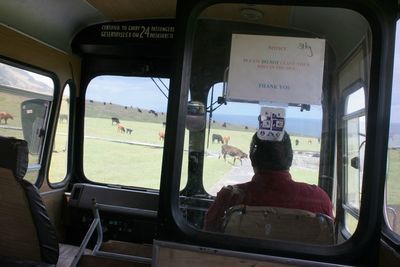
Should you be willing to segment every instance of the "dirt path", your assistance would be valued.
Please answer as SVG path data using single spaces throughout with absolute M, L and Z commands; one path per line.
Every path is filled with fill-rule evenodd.
M 249 159 L 246 159 L 242 160 L 243 165 L 241 167 L 240 162 L 236 162 L 235 166 L 233 166 L 231 170 L 220 179 L 208 192 L 213 195 L 216 195 L 217 193 L 223 186 L 246 182 L 250 180 L 254 174 L 253 169 L 251 165 L 251 163 Z M 233 164 L 233 159 L 231 158 L 227 158 L 226 164 Z

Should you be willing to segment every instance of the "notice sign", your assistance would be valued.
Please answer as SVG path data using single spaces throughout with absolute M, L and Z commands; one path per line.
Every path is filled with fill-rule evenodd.
M 262 140 L 271 141 L 282 141 L 284 135 L 285 119 L 285 109 L 281 108 L 262 107 L 260 112 L 259 119 L 259 128 L 257 132 L 257 137 Z
M 256 102 L 265 101 L 300 104 L 321 104 L 321 99 L 325 49 L 325 40 L 321 39 L 256 35 L 232 34 L 232 38 L 228 81 L 227 90 L 227 100 Z

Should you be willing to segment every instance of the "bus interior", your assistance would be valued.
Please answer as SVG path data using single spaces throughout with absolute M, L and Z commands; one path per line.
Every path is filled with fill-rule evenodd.
M 397 1 L 361 0 L 336 1 L 150 0 L 131 0 L 15 1 L 0 1 L 0 195 L 1 214 L 0 231 L 0 266 L 222 266 L 400 266 L 400 121 L 397 115 L 400 111 L 400 32 L 397 28 L 399 6 Z M 285 211 L 276 206 L 235 206 L 225 211 L 222 230 L 209 230 L 205 224 L 206 217 L 221 189 L 251 181 L 254 173 L 249 151 L 252 138 L 255 134 L 271 141 L 281 140 L 284 132 L 289 134 L 294 157 L 289 171 L 294 181 L 309 184 L 324 191 L 333 207 L 333 218 L 301 210 Z M 284 196 L 293 201 L 298 201 L 292 196 Z

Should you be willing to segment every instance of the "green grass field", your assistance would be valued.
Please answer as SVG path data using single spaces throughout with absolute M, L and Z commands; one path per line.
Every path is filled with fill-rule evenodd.
M 142 108 L 140 113 L 138 107 L 126 107 L 95 102 L 91 103 L 87 102 L 86 107 L 84 151 L 83 159 L 84 171 L 87 178 L 93 181 L 108 184 L 120 184 L 158 189 L 160 181 L 163 141 L 159 139 L 158 133 L 164 130 L 163 123 L 166 117 L 164 113 L 158 113 L 157 117 Z M 234 166 L 217 158 L 222 144 L 212 143 L 211 137 L 213 133 L 231 137 L 229 144 L 235 146 L 248 154 L 249 144 L 255 129 L 246 130 L 242 127 L 228 124 L 228 128 L 221 128 L 219 123 L 213 124 L 210 124 L 215 128 L 210 131 L 209 144 L 205 140 L 205 147 L 206 153 L 203 173 L 204 185 L 207 190 L 220 180 Z M 64 150 L 67 146 L 67 124 L 59 122 L 49 170 L 49 178 L 51 182 L 58 182 L 64 179 L 66 172 L 66 158 L 67 154 Z M 400 171 L 400 150 L 391 150 L 389 154 L 388 191 L 388 205 L 400 205 L 400 200 L 399 196 L 400 186 L 398 179 Z M 8 121 L 8 126 L 21 128 L 20 103 L 29 98 L 6 94 L 0 94 L 0 111 L 7 111 L 14 115 L 14 119 Z M 292 168 L 291 172 L 294 180 L 314 184 L 318 184 L 318 169 Z M 301 137 L 292 136 L 292 145 L 294 150 L 309 151 L 319 151 L 319 144 L 315 138 Z M 181 189 L 187 183 L 187 163 L 188 133 L 186 133 L 181 176 Z M 111 115 L 121 118 L 121 122 L 125 127 L 134 129 L 132 135 L 118 133 L 116 126 L 111 124 Z M 0 128 L 0 134 L 6 136 L 12 136 L 23 138 L 21 130 Z M 120 141 L 145 143 L 155 146 L 147 146 L 112 142 L 101 138 Z M 68 107 L 63 103 L 60 114 L 68 113 Z M 30 163 L 38 162 L 38 157 L 31 154 Z M 36 172 L 29 174 L 29 180 L 34 181 Z M 296 138 L 300 141 L 298 145 L 293 144 Z M 313 141 L 310 145 L 307 140 Z
M 159 132 L 164 130 L 162 123 L 130 121 L 120 121 L 125 127 L 133 129 L 132 135 L 118 132 L 116 125 L 112 125 L 110 118 L 97 118 L 85 117 L 85 134 L 83 162 L 84 172 L 87 178 L 96 182 L 108 184 L 117 184 L 158 189 L 160 182 L 163 140 L 159 140 Z M 212 142 L 211 137 L 214 132 L 226 136 L 230 136 L 230 145 L 236 146 L 246 153 L 248 153 L 250 141 L 253 133 L 248 131 L 236 131 L 224 129 L 210 131 L 210 140 L 206 155 L 210 154 L 212 156 L 206 156 L 203 173 L 204 180 L 203 182 L 206 189 L 210 188 L 224 176 L 233 166 L 218 158 L 221 147 L 217 142 Z M 66 145 L 66 124 L 59 123 L 58 134 L 55 141 L 54 151 L 51 165 L 50 178 L 52 182 L 60 182 L 65 175 L 66 162 L 65 153 L 60 152 Z M 297 180 L 317 184 L 317 170 L 301 169 L 292 169 L 292 175 Z M 181 180 L 181 189 L 187 183 L 187 166 L 188 132 L 186 131 Z M 315 139 L 313 143 L 309 148 L 304 140 L 302 149 L 312 150 L 319 147 Z M 113 140 L 117 141 L 145 143 L 150 146 L 111 142 Z M 207 146 L 207 140 L 204 145 Z

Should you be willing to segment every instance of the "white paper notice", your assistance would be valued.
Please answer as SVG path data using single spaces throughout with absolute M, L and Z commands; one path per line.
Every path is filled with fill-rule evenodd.
M 267 101 L 284 103 L 307 104 L 321 104 L 325 48 L 325 39 L 254 35 L 233 34 L 232 38 L 229 71 L 227 91 L 227 100 L 234 101 L 245 101 L 254 102 Z

